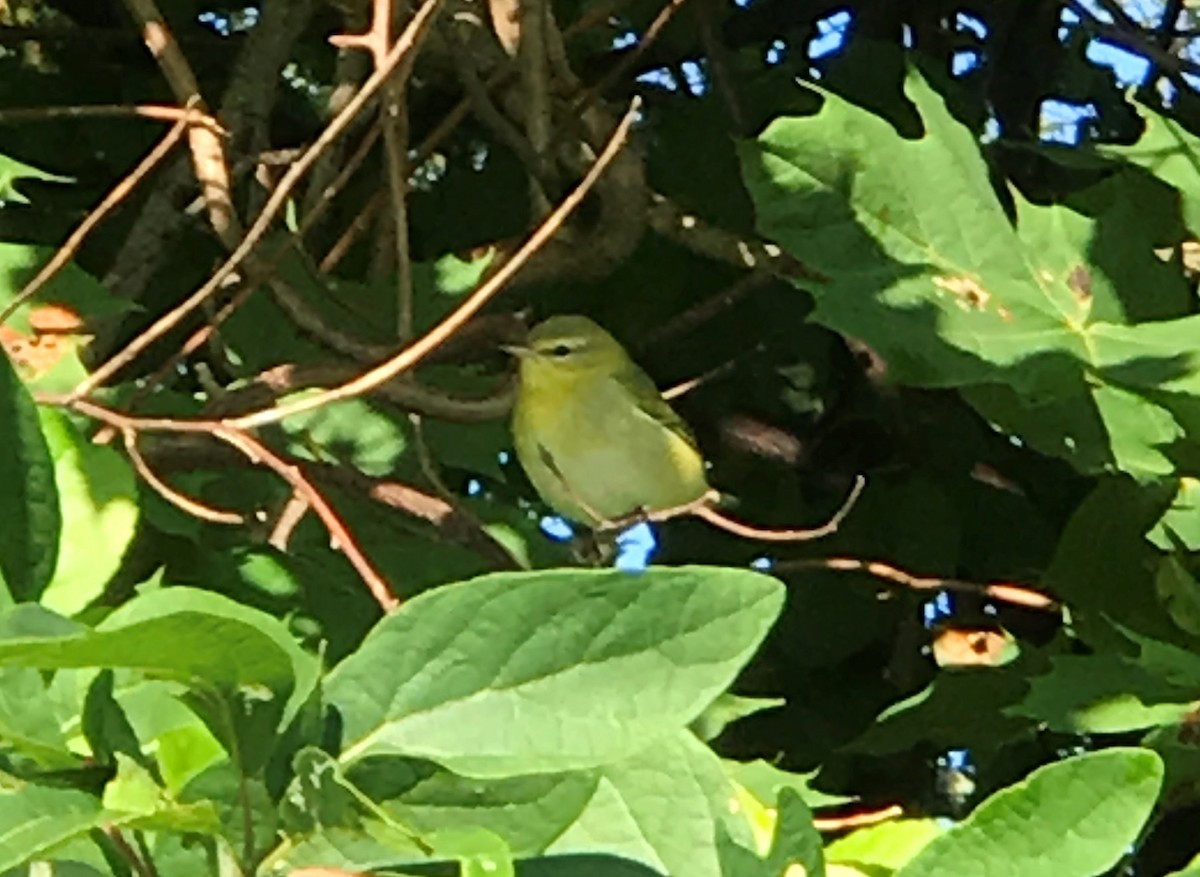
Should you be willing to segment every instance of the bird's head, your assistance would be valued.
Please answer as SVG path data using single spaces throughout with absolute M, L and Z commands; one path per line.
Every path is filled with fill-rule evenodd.
M 504 349 L 519 358 L 522 383 L 544 383 L 573 382 L 586 377 L 607 376 L 619 372 L 629 361 L 627 353 L 616 339 L 592 320 L 582 316 L 564 315 L 549 318 L 532 329 L 523 345 L 508 346 Z

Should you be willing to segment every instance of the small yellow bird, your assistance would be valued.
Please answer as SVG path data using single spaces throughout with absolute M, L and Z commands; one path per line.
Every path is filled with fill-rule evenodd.
M 519 381 L 512 423 L 516 454 L 537 492 L 559 515 L 597 528 L 638 515 L 696 504 L 711 493 L 702 456 L 689 428 L 662 397 L 655 384 L 608 332 L 584 316 L 554 316 L 532 329 L 525 345 L 504 348 L 519 358 Z

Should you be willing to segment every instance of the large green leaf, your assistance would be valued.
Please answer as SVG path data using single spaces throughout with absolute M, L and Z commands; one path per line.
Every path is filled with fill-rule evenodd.
M 896 873 L 896 877 L 941 877 L 952 874 L 974 874 L 989 877 L 1092 877 L 1107 870 L 1128 851 L 1152 811 L 1164 775 L 1160 756 L 1146 749 L 1115 748 L 1076 757 L 1037 769 L 1025 780 L 988 798 L 966 820 L 932 841 Z
M 313 685 L 316 673 L 315 661 L 297 647 L 278 620 L 215 594 L 184 588 L 165 588 L 148 592 L 121 607 L 95 629 L 71 621 L 36 605 L 20 605 L 0 614 L 0 665 L 53 669 L 79 667 L 128 668 L 205 687 L 254 690 L 260 696 L 282 702 Z
M 743 147 L 743 173 L 757 205 L 759 227 L 797 257 L 826 274 L 831 281 L 814 286 L 815 321 L 867 342 L 887 360 L 890 376 L 913 385 L 967 388 L 969 400 L 989 419 L 1043 452 L 1060 456 L 1089 473 L 1118 467 L 1145 479 L 1173 472 L 1170 445 L 1195 438 L 1200 387 L 1200 356 L 1188 341 L 1200 332 L 1197 316 L 1125 326 L 1123 299 L 1136 297 L 1129 283 L 1150 281 L 1090 260 L 1084 245 L 1100 220 L 1023 202 L 1016 193 L 1020 226 L 1014 229 L 994 192 L 974 134 L 956 121 L 926 82 L 913 75 L 906 90 L 920 111 L 926 131 L 921 139 L 905 140 L 884 120 L 831 94 L 817 117 L 776 119 L 756 142 Z M 1109 225 L 1120 221 L 1130 249 L 1145 265 L 1153 244 L 1127 211 L 1104 219 Z
M 734 791 L 714 753 L 685 731 L 680 731 L 623 761 L 603 767 L 595 793 L 580 817 L 547 849 L 550 853 L 601 852 L 616 854 L 643 863 L 669 875 L 684 874 L 699 877 L 717 877 L 721 874 L 718 844 L 719 828 L 727 830 L 733 826 L 728 821 Z
M 53 571 L 59 544 L 61 523 L 52 462 L 33 402 L 13 370 L 7 357 L 0 353 L 0 444 L 5 450 L 0 456 L 0 502 L 0 573 L 13 595 L 20 599 L 33 599 L 44 589 Z
M 1131 145 L 1104 144 L 1095 148 L 1100 155 L 1123 159 L 1146 169 L 1178 190 L 1180 194 L 1181 210 L 1184 220 L 1193 231 L 1200 231 L 1200 140 L 1178 122 L 1143 105 L 1139 107 L 1145 126 L 1142 135 Z
M 139 516 L 137 483 L 130 464 L 114 447 L 92 444 L 63 414 L 45 409 L 40 412 L 44 432 L 53 458 L 62 525 L 62 534 L 54 573 L 39 601 L 48 608 L 66 615 L 75 614 L 102 593 L 106 584 L 120 566 L 126 550 L 133 539 Z
M 725 688 L 762 639 L 782 604 L 782 585 L 749 571 L 708 567 L 651 570 L 635 575 L 612 571 L 559 570 L 522 574 L 497 574 L 441 588 L 414 599 L 374 628 L 359 650 L 336 667 L 328 679 L 328 696 L 344 720 L 344 762 L 387 753 L 428 758 L 466 775 L 500 776 L 588 767 L 624 758 L 691 721 Z
M 378 801 L 383 812 L 422 835 L 467 826 L 484 829 L 503 840 L 515 856 L 541 853 L 582 811 L 595 792 L 598 778 L 591 770 L 486 780 L 462 778 L 429 762 L 387 757 L 363 760 L 349 771 L 349 779 L 373 800 Z
M 75 790 L 51 788 L 29 784 L 20 784 L 6 789 L 0 779 L 0 871 L 5 871 L 23 863 L 43 857 L 50 850 L 64 842 L 81 836 L 100 824 L 103 815 L 100 801 L 95 797 Z

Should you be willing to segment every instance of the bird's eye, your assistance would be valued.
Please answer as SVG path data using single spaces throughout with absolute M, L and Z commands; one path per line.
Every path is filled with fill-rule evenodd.
M 569 345 L 560 343 L 552 348 L 551 354 L 556 357 L 566 357 L 572 352 L 572 348 Z

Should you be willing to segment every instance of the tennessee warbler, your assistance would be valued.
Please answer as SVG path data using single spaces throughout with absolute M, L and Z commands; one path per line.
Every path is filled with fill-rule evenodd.
M 532 329 L 525 344 L 505 348 L 519 358 L 519 383 L 511 423 L 517 456 L 538 493 L 559 515 L 597 528 L 642 512 L 650 513 L 690 505 L 711 493 L 703 459 L 690 429 L 662 397 L 652 380 L 631 358 L 618 341 L 593 321 L 583 316 L 554 316 Z

